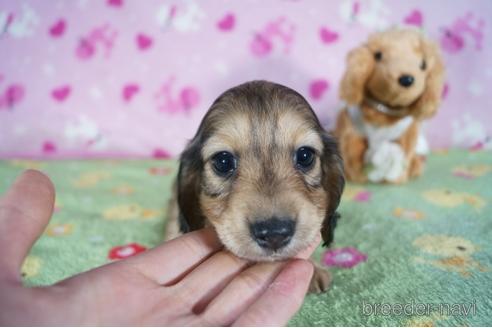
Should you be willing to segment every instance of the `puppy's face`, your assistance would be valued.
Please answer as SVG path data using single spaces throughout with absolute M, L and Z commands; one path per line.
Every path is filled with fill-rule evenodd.
M 426 77 L 430 70 L 433 59 L 425 52 L 425 44 L 418 32 L 407 30 L 392 30 L 380 33 L 372 37 L 368 43 L 368 47 L 373 54 L 375 62 L 374 70 L 367 83 L 367 89 L 372 96 L 376 99 L 392 106 L 408 106 L 413 102 L 423 93 L 426 86 Z
M 178 185 L 178 198 L 183 218 L 191 228 L 200 226 L 200 222 L 205 220 L 214 226 L 223 244 L 232 252 L 238 256 L 257 261 L 274 260 L 291 257 L 311 244 L 322 228 L 326 241 L 330 241 L 335 222 L 335 210 L 338 205 L 344 182 L 341 162 L 335 143 L 323 130 L 307 102 L 295 91 L 279 85 L 261 81 L 243 84 L 224 93 L 214 104 L 204 119 L 197 134 L 183 154 Z

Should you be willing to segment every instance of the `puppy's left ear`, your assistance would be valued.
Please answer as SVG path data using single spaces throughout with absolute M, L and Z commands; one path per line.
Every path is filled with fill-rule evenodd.
M 322 136 L 323 142 L 323 153 L 321 157 L 322 180 L 322 184 L 328 196 L 328 208 L 321 229 L 321 233 L 323 240 L 323 246 L 327 246 L 334 240 L 334 231 L 337 221 L 340 216 L 336 211 L 340 202 L 345 184 L 343 162 L 338 149 L 338 144 L 335 138 L 326 132 L 324 132 Z
M 427 74 L 424 92 L 417 101 L 411 108 L 411 112 L 414 117 L 419 120 L 423 120 L 432 117 L 436 112 L 440 104 L 444 83 L 444 64 L 438 45 L 435 43 L 422 37 L 421 42 L 421 47 L 423 50 L 424 58 L 426 65 Z

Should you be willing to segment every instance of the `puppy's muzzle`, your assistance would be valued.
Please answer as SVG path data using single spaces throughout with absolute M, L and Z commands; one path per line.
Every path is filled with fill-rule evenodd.
M 250 232 L 253 238 L 260 247 L 271 250 L 276 251 L 287 245 L 291 240 L 295 232 L 296 222 L 289 218 L 280 218 L 273 217 L 268 219 L 255 222 L 250 224 Z

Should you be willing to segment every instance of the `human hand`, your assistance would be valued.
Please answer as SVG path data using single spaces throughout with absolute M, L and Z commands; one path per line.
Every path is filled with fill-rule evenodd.
M 178 325 L 183 326 L 204 325 L 284 325 L 301 305 L 313 272 L 313 267 L 307 260 L 317 244 L 300 254 L 300 258 L 285 262 L 251 263 L 237 257 L 224 250 L 212 229 L 205 229 L 187 234 L 143 253 L 71 277 L 52 286 L 29 288 L 22 286 L 20 271 L 23 260 L 50 220 L 54 204 L 54 188 L 50 180 L 40 172 L 29 170 L 20 176 L 0 201 L 0 286 L 0 325 Z

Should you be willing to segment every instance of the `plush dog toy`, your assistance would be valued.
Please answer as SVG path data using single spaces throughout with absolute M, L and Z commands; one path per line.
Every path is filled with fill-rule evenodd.
M 347 103 L 337 117 L 335 133 L 339 140 L 341 153 L 345 163 L 345 172 L 348 179 L 355 182 L 379 182 L 402 183 L 413 177 L 417 177 L 422 173 L 424 157 L 428 150 L 427 143 L 420 130 L 421 122 L 435 114 L 439 105 L 443 88 L 444 72 L 444 65 L 437 45 L 427 39 L 417 30 L 396 28 L 372 34 L 366 44 L 352 50 L 347 56 L 347 69 L 341 81 L 340 97 Z

